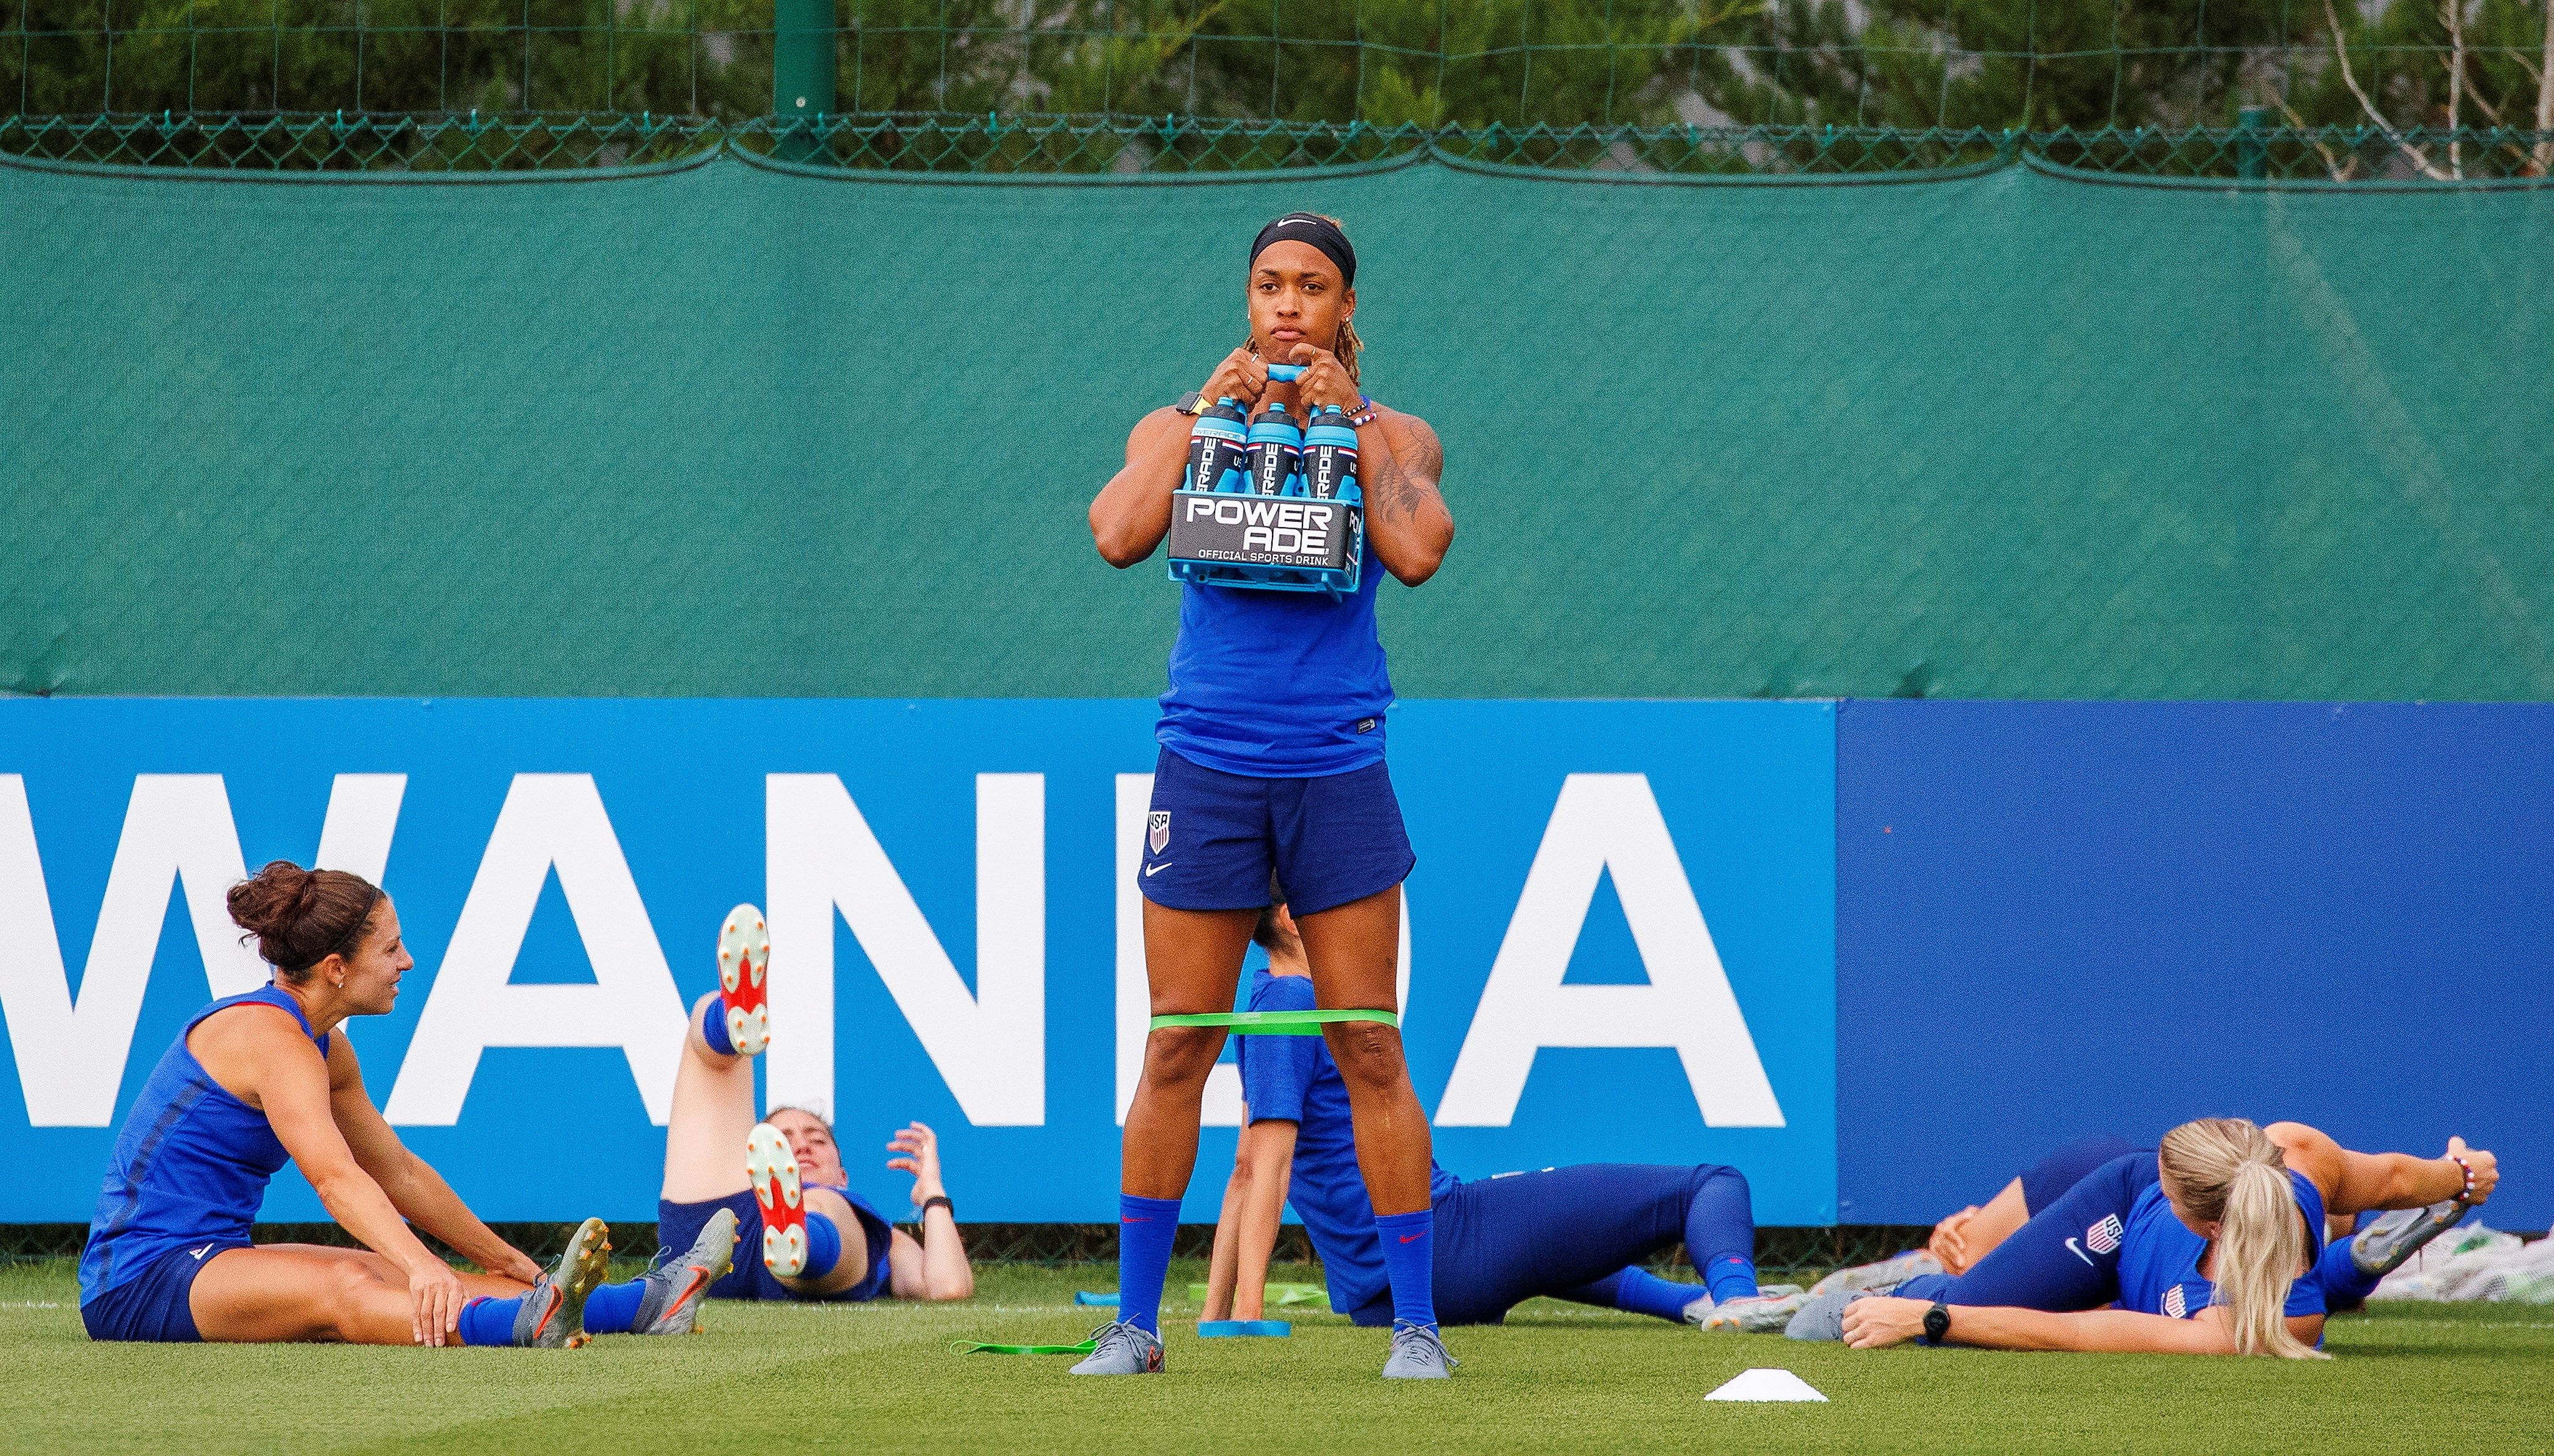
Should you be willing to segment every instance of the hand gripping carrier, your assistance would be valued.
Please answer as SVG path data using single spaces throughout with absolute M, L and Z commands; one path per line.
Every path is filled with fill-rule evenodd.
M 1348 595 L 1358 590 L 1363 552 L 1363 501 L 1356 473 L 1356 432 L 1336 407 L 1323 407 L 1301 430 L 1283 405 L 1272 404 L 1247 425 L 1234 402 L 1226 397 L 1200 415 L 1192 432 L 1186 472 L 1174 496 L 1168 554 L 1171 579 L 1210 585 Z M 1300 366 L 1271 365 L 1268 377 L 1281 383 L 1298 377 Z

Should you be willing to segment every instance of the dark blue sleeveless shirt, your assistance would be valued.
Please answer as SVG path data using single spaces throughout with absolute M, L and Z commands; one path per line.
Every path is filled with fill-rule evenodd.
M 2134 1203 L 2124 1226 L 2118 1266 L 2119 1307 L 2144 1313 L 2193 1319 L 2216 1301 L 2216 1284 L 2198 1273 L 2209 1242 L 2180 1223 L 2158 1181 L 2145 1188 Z M 2319 1189 L 2303 1172 L 2287 1169 L 2298 1211 L 2311 1235 L 2307 1249 L 2320 1250 L 2326 1207 Z M 2291 1318 L 2326 1313 L 2322 1283 L 2310 1276 L 2300 1276 L 2291 1286 L 2283 1312 Z
M 1384 760 L 1385 716 L 1394 699 L 1374 617 L 1375 595 L 1386 573 L 1368 540 L 1356 594 L 1335 599 L 1321 593 L 1185 584 L 1180 631 L 1169 661 L 1169 690 L 1162 696 L 1157 741 L 1194 764 L 1226 773 L 1263 778 L 1324 778 L 1369 767 Z
M 216 1001 L 191 1018 L 149 1077 L 117 1140 L 78 1270 L 83 1305 L 140 1275 L 158 1259 L 180 1247 L 219 1241 L 225 1248 L 246 1244 L 270 1179 L 290 1159 L 263 1114 L 218 1086 L 186 1046 L 187 1034 L 210 1016 L 241 1004 L 269 1004 L 289 1011 L 326 1057 L 329 1037 L 312 1030 L 294 999 L 271 985 L 256 992 Z

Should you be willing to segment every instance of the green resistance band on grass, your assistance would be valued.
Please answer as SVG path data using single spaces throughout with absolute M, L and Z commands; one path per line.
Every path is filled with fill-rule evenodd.
M 1152 1030 L 1180 1027 L 1225 1027 L 1241 1034 L 1321 1035 L 1324 1025 L 1335 1023 L 1368 1022 L 1399 1029 L 1398 1015 L 1389 1011 L 1353 1009 L 1275 1012 L 1249 1012 L 1160 1015 L 1151 1019 Z
M 1097 1340 L 1087 1340 L 1072 1344 L 1011 1344 L 959 1340 L 951 1343 L 953 1353 L 963 1354 L 986 1353 L 1008 1355 L 1086 1355 L 1095 1352 Z

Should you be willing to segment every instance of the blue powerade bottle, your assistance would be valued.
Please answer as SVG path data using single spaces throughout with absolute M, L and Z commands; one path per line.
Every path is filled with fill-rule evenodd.
M 1273 496 L 1286 493 L 1290 478 L 1299 472 L 1304 438 L 1282 403 L 1272 402 L 1249 424 L 1246 439 L 1247 467 L 1250 491 L 1260 496 Z
M 1234 400 L 1224 396 L 1198 416 L 1191 434 L 1186 472 L 1180 489 L 1199 492 L 1213 492 L 1222 488 L 1228 475 L 1247 472 L 1245 417 Z
M 1302 464 L 1303 475 L 1310 495 L 1318 499 L 1359 499 L 1356 481 L 1357 455 L 1357 435 L 1346 415 L 1335 406 L 1323 406 L 1314 413 L 1306 432 Z

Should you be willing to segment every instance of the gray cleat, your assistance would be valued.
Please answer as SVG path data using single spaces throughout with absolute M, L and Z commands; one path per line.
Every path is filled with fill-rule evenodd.
M 1842 1341 L 1842 1320 L 1845 1307 L 1860 1297 L 1885 1294 L 1895 1285 L 1874 1289 L 1837 1288 L 1809 1295 L 1783 1329 L 1788 1338 L 1809 1341 Z
M 1389 1358 L 1382 1374 L 1385 1379 L 1441 1380 L 1451 1378 L 1451 1368 L 1458 1364 L 1446 1349 L 1438 1330 L 1434 1327 L 1400 1321 L 1393 1329 Z
M 1164 1368 L 1164 1347 L 1159 1336 L 1132 1323 L 1120 1320 L 1103 1325 L 1093 1332 L 1094 1352 L 1070 1370 L 1072 1375 L 1112 1376 L 1161 1373 Z
M 2472 1206 L 2456 1199 L 2426 1208 L 2386 1211 L 2351 1237 L 2352 1264 L 2364 1274 L 2377 1277 L 2396 1270 L 2426 1244 L 2460 1223 Z
M 1684 1313 L 1687 1320 L 1709 1330 L 1745 1333 L 1768 1333 L 1782 1331 L 1810 1296 L 1796 1286 L 1772 1286 L 1755 1296 L 1736 1298 L 1704 1308 L 1698 1318 L 1694 1307 L 1689 1305 Z
M 591 1341 L 581 1322 L 587 1297 L 604 1281 L 608 1272 L 609 1229 L 601 1218 L 588 1218 L 575 1230 L 557 1261 L 537 1278 L 531 1290 L 523 1298 L 513 1330 L 513 1344 L 522 1347 L 575 1349 Z
M 1894 1286 L 1917 1275 L 1944 1273 L 1943 1267 L 1926 1251 L 1914 1249 L 1875 1263 L 1838 1269 L 1815 1283 L 1810 1290 L 1813 1294 L 1841 1289 L 1849 1291 L 1882 1286 Z
M 730 1271 L 737 1234 L 737 1216 L 731 1209 L 721 1208 L 714 1212 L 691 1247 L 678 1255 L 671 1249 L 660 1250 L 654 1267 L 649 1270 L 631 1333 L 641 1335 L 672 1335 L 698 1332 L 698 1315 L 711 1287 Z

